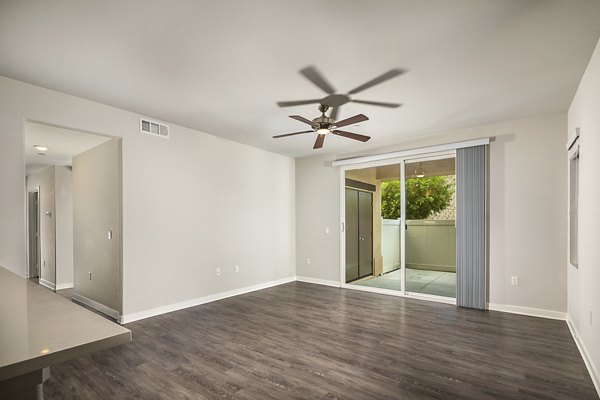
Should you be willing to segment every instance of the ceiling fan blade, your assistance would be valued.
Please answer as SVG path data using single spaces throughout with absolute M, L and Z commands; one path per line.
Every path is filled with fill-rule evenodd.
M 301 70 L 300 73 L 315 85 L 328 94 L 334 94 L 335 90 L 325 79 L 317 69 L 313 66 L 309 66 Z
M 368 141 L 370 138 L 369 136 L 343 131 L 335 130 L 331 132 L 336 135 L 345 137 L 364 142 Z
M 312 99 L 312 100 L 292 101 L 287 101 L 277 102 L 278 107 L 286 107 L 303 105 L 310 104 L 316 104 L 321 102 L 321 99 Z
M 313 122 L 301 116 L 297 115 L 291 115 L 289 117 L 304 123 L 308 124 L 312 126 L 313 124 Z
M 359 114 L 352 117 L 345 119 L 341 121 L 337 121 L 334 125 L 338 128 L 349 125 L 365 121 L 369 119 L 368 117 L 363 114 Z
M 302 134 L 306 133 L 310 133 L 314 132 L 313 130 L 309 130 L 307 131 L 296 132 L 292 133 L 284 134 L 273 136 L 273 138 L 278 138 L 290 136 Z
M 314 145 L 313 148 L 314 149 L 318 149 L 323 147 L 324 140 L 326 135 L 324 134 L 318 134 Z
M 331 119 L 336 120 L 338 115 L 339 107 L 332 107 L 332 110 L 330 114 L 330 118 L 333 118 Z
M 407 71 L 400 69 L 393 69 L 389 71 L 360 86 L 347 93 L 350 94 L 355 94 L 371 87 L 377 85 L 386 81 L 402 74 Z
M 353 102 L 363 104 L 378 106 L 390 108 L 396 108 L 402 106 L 402 104 L 394 103 L 379 102 L 360 100 L 350 100 Z

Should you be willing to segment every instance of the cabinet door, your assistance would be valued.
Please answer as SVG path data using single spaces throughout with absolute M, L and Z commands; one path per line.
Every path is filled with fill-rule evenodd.
M 373 271 L 373 239 L 372 235 L 373 227 L 373 216 L 372 193 L 364 192 L 358 192 L 358 239 L 359 269 L 358 273 L 360 278 L 361 277 L 372 275 Z
M 359 211 L 359 192 L 351 189 L 345 189 L 345 231 L 346 251 L 346 282 L 353 281 L 359 277 L 359 241 L 358 237 L 359 225 L 358 221 Z

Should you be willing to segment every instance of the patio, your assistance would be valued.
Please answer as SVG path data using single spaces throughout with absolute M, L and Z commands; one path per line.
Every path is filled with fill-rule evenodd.
M 421 293 L 454 298 L 456 295 L 456 274 L 452 272 L 425 270 L 408 268 L 406 270 L 406 291 L 410 292 Z M 357 285 L 396 290 L 401 290 L 401 270 L 398 269 L 379 276 L 372 276 L 361 279 L 352 283 Z

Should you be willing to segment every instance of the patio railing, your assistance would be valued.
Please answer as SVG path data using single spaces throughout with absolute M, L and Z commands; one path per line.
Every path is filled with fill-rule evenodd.
M 406 262 L 408 268 L 456 272 L 456 232 L 454 220 L 408 220 L 406 225 Z M 382 219 L 382 239 L 383 273 L 388 272 L 400 267 L 400 227 L 399 220 L 392 220 Z

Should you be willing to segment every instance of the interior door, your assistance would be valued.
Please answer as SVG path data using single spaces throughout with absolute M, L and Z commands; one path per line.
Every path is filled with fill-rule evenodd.
M 39 205 L 38 196 L 39 192 L 33 191 L 28 193 L 28 227 L 29 249 L 29 278 L 34 278 L 39 277 L 39 248 L 38 244 L 39 236 L 39 225 L 38 221 L 39 211 Z
M 371 192 L 358 192 L 358 249 L 359 259 L 359 277 L 365 277 L 373 274 L 373 216 L 372 193 Z
M 358 217 L 359 213 L 359 191 L 346 188 L 345 193 L 345 237 L 346 244 L 345 248 L 346 258 L 346 282 L 353 281 L 359 277 L 359 246 L 358 242 L 359 232 L 359 221 Z

